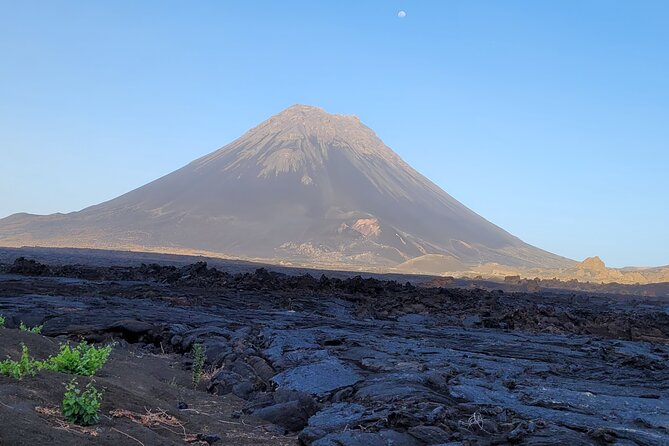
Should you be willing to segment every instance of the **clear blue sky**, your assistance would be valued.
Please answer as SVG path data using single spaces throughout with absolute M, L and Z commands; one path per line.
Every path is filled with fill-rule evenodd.
M 68 212 L 107 200 L 165 174 L 233 140 L 249 128 L 293 103 L 315 104 L 331 112 L 356 114 L 410 164 L 472 209 L 530 243 L 576 260 L 598 254 L 611 266 L 669 264 L 669 2 L 604 0 L 522 1 L 333 1 L 42 1 L 0 1 L 0 217 L 21 211 L 36 213 Z M 396 15 L 401 8 L 408 13 L 404 19 Z

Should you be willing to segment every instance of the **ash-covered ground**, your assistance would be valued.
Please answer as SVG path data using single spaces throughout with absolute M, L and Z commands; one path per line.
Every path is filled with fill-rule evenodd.
M 669 299 L 558 293 L 514 293 L 469 289 L 421 287 L 389 280 L 282 274 L 260 269 L 251 273 L 230 273 L 199 263 L 186 266 L 61 266 L 20 259 L 0 266 L 0 313 L 7 317 L 7 325 L 43 325 L 44 336 L 82 338 L 95 342 L 121 340 L 119 346 L 181 357 L 181 367 L 188 369 L 190 349 L 197 343 L 205 345 L 211 378 L 204 387 L 225 406 L 231 397 L 243 399 L 239 416 L 273 423 L 286 440 L 313 446 L 386 446 L 523 444 L 528 445 L 669 445 Z

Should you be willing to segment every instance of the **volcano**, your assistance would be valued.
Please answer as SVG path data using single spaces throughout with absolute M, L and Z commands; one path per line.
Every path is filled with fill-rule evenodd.
M 468 209 L 406 163 L 354 116 L 330 114 L 317 107 L 295 105 L 270 118 L 228 145 L 148 184 L 109 201 L 72 213 L 41 216 L 20 213 L 0 220 L 0 246 L 43 246 L 129 249 L 194 250 L 246 258 L 285 259 L 308 262 L 378 266 L 393 266 L 421 257 L 446 259 L 446 264 L 475 265 L 493 262 L 508 266 L 552 268 L 568 266 L 571 261 L 529 245 Z

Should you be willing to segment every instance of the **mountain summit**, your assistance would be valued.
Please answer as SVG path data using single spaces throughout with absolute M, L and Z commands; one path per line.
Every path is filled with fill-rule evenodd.
M 412 168 L 381 141 L 373 131 L 353 116 L 330 114 L 317 107 L 294 105 L 265 121 L 228 145 L 146 185 L 110 201 L 74 213 L 43 216 L 19 214 L 0 220 L 0 245 L 26 245 L 140 249 L 147 248 L 201 250 L 236 256 L 313 261 L 320 263 L 393 266 L 421 256 L 443 256 L 451 264 L 475 265 L 492 262 L 510 266 L 535 267 L 558 267 L 569 265 L 571 261 L 528 245 L 470 210 Z

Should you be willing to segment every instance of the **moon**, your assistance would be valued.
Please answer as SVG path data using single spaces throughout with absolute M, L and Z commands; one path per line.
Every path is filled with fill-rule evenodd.
M 397 14 L 398 17 L 401 18 L 405 18 L 407 15 L 406 11 L 402 10 L 400 10 Z

